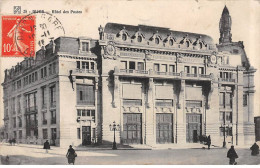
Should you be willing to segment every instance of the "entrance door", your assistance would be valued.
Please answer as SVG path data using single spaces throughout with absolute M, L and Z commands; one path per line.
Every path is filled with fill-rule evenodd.
M 172 126 L 173 120 L 173 115 L 171 114 L 156 114 L 156 143 L 164 144 L 165 143 L 173 143 L 173 124 Z
M 82 126 L 82 145 L 90 145 L 91 143 L 91 127 L 89 126 Z
M 201 134 L 201 114 L 186 114 L 186 141 L 190 143 L 194 143 L 198 142 L 199 138 L 199 137 Z
M 142 118 L 141 114 L 124 114 L 123 117 L 123 130 L 122 139 L 122 143 L 131 144 L 141 144 L 142 142 L 142 124 Z

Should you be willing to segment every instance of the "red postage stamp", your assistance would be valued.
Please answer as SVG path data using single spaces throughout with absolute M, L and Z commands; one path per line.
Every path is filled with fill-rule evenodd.
M 33 57 L 35 54 L 35 28 L 36 30 L 35 23 L 35 16 L 32 15 L 28 16 L 22 16 L 18 15 L 20 16 L 2 16 L 2 56 L 5 57 Z

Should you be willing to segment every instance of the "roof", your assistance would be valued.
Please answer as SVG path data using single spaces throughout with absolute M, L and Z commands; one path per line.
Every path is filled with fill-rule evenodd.
M 175 38 L 176 38 L 176 41 L 179 42 L 185 37 L 186 37 L 194 42 L 195 41 L 199 38 L 207 44 L 212 45 L 214 45 L 214 41 L 213 40 L 210 36 L 202 34 L 193 33 L 189 32 L 175 31 L 171 30 L 168 28 L 159 27 L 143 25 L 138 25 L 138 26 L 122 24 L 114 23 L 108 23 L 105 25 L 104 32 L 104 33 L 113 34 L 117 34 L 123 29 L 125 29 L 129 35 L 130 37 L 134 36 L 137 31 L 138 31 L 144 35 L 145 37 L 145 39 L 149 39 L 156 33 L 157 33 L 161 36 L 163 40 L 167 38 L 170 34 Z
M 229 11 L 227 7 L 226 8 L 226 4 L 223 10 L 222 15 L 227 14 L 229 14 Z

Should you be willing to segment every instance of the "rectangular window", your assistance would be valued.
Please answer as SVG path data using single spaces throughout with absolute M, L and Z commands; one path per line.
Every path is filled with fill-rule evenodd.
M 219 105 L 223 107 L 224 107 L 225 103 L 225 94 L 223 93 L 219 93 Z
M 44 76 L 43 67 L 41 70 L 41 78 L 45 77 Z
M 53 74 L 52 69 L 53 71 L 52 64 L 50 64 L 49 67 L 49 75 L 52 75 Z
M 83 61 L 82 64 L 82 69 L 89 69 L 89 62 L 87 62 Z
M 86 110 L 82 110 L 82 116 L 88 116 L 86 114 Z
M 22 139 L 22 130 L 19 130 L 19 139 Z
M 51 136 L 52 140 L 56 140 L 57 136 L 57 132 L 56 128 L 51 128 L 51 134 L 52 138 Z M 53 143 L 54 143 L 54 142 L 53 141 Z
M 82 51 L 86 51 L 84 52 L 89 51 L 89 43 L 87 42 L 82 42 Z
M 120 69 L 127 69 L 127 61 L 121 61 L 120 64 Z
M 42 87 L 41 90 L 42 88 L 42 106 L 43 108 L 46 107 L 46 87 Z
M 204 74 L 204 68 L 203 67 L 199 67 L 199 74 Z
M 94 62 L 90 62 L 91 68 L 91 70 L 94 70 L 95 65 Z
M 184 69 L 185 73 L 190 73 L 190 67 L 189 66 L 185 66 Z
M 13 128 L 16 128 L 16 117 L 14 117 L 13 120 Z
M 129 63 L 129 69 L 135 69 L 135 62 L 131 61 Z
M 48 113 L 44 112 L 42 114 L 42 119 L 43 125 L 46 125 L 47 124 L 47 120 L 46 115 Z
M 91 110 L 91 115 L 95 123 L 95 110 Z
M 78 109 L 77 112 L 77 116 L 81 116 L 81 110 Z
M 80 61 L 76 61 L 77 67 L 77 69 L 81 69 L 80 66 Z
M 86 105 L 95 105 L 95 97 L 94 86 L 92 85 L 85 85 L 77 84 L 77 104 Z
M 36 81 L 35 80 L 34 76 L 36 75 L 33 73 L 32 74 L 32 82 Z
M 220 112 L 219 115 L 219 121 L 220 121 L 224 122 L 225 118 L 225 112 Z
M 175 66 L 173 65 L 169 65 L 169 72 L 175 72 Z
M 35 72 L 35 81 L 39 80 L 38 79 L 38 74 L 39 73 Z
M 167 65 L 166 64 L 162 64 L 161 67 L 160 72 L 167 72 Z
M 48 76 L 47 75 L 47 69 L 48 68 L 44 67 L 44 77 Z
M 232 94 L 230 93 L 226 93 L 226 100 L 225 101 L 226 107 L 231 108 L 232 108 Z
M 192 66 L 191 69 L 191 74 L 197 74 L 197 67 Z
M 56 124 L 56 110 L 52 110 L 51 113 L 51 124 Z
M 48 130 L 46 129 L 44 129 L 42 130 L 43 134 L 43 139 L 48 139 Z
M 159 68 L 159 64 L 154 64 L 154 70 L 155 72 L 159 72 L 160 71 Z
M 232 123 L 232 112 L 226 112 L 225 115 L 225 121 L 228 123 Z
M 144 63 L 143 62 L 139 62 L 137 63 L 138 67 L 137 66 L 138 70 L 144 70 Z
M 248 104 L 248 98 L 247 94 L 244 94 L 243 97 L 243 106 L 247 106 Z
M 77 138 L 80 139 L 81 139 L 81 133 L 80 128 L 77 128 Z
M 50 102 L 52 107 L 55 107 L 56 105 L 56 90 L 55 86 L 51 86 L 53 87 L 50 87 Z

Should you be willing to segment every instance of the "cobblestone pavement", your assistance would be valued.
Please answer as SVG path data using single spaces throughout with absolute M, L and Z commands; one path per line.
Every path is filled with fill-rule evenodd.
M 150 150 L 109 150 L 111 149 L 103 150 L 87 150 L 76 151 L 78 156 L 76 159 L 76 164 L 81 165 L 102 165 L 106 164 L 111 165 L 115 164 L 126 165 L 124 164 L 145 165 L 166 165 L 172 164 L 176 165 L 228 165 L 228 159 L 226 156 L 228 149 L 219 148 L 215 148 L 210 150 L 206 149 L 198 148 L 196 149 L 172 149 Z M 47 153 L 42 148 L 42 146 L 32 145 L 22 145 L 10 146 L 6 144 L 0 144 L 1 163 L 4 164 L 39 165 L 62 165 L 67 164 L 67 160 L 65 156 L 67 151 L 68 150 L 64 148 L 54 147 Z M 240 166 L 246 164 L 251 165 L 260 165 L 260 155 L 256 156 L 251 156 L 251 152 L 249 149 L 240 148 L 236 149 L 239 157 L 237 161 Z M 7 155 L 10 161 L 6 162 L 6 159 Z

